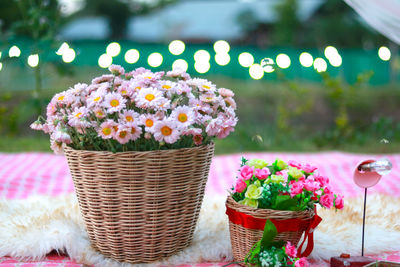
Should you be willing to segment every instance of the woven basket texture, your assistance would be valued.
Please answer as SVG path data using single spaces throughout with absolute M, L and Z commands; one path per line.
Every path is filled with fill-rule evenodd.
M 262 239 L 263 230 L 248 229 L 241 225 L 235 224 L 229 221 L 229 226 L 232 249 L 235 261 L 242 262 L 246 257 L 248 253 L 257 242 Z M 228 196 L 226 203 L 227 206 L 232 209 L 260 219 L 268 219 L 283 220 L 297 218 L 305 220 L 311 219 L 314 215 L 314 211 L 286 211 L 267 209 L 259 209 L 240 204 L 234 200 L 231 196 Z M 277 235 L 274 240 L 277 241 L 281 240 L 286 241 L 290 241 L 296 247 L 306 228 L 301 231 L 297 232 L 282 232 Z
M 211 161 L 214 151 L 214 144 L 191 148 L 155 151 L 114 153 L 110 152 L 75 150 L 69 147 L 64 149 L 77 194 L 81 213 L 84 219 L 89 238 L 93 247 L 107 257 L 123 262 L 134 263 L 145 263 L 169 256 L 185 248 L 191 243 L 198 218 L 203 198 Z

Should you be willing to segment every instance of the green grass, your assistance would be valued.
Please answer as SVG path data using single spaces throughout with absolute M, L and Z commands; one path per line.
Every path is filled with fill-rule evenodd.
M 40 137 L 28 136 L 26 137 L 4 137 L 0 138 L 0 152 L 16 153 L 19 152 L 34 152 L 32 151 L 41 152 L 51 152 L 49 138 L 45 137 Z

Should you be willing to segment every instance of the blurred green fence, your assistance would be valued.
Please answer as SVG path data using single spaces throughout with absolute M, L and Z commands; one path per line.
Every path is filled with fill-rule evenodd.
M 244 52 L 248 52 L 254 56 L 254 63 L 260 64 L 263 58 L 268 57 L 275 60 L 278 54 L 285 53 L 290 57 L 291 63 L 287 69 L 280 69 L 279 72 L 265 73 L 262 79 L 269 80 L 277 80 L 279 73 L 283 73 L 286 78 L 313 81 L 320 81 L 322 77 L 311 67 L 303 67 L 299 61 L 299 55 L 303 52 L 309 52 L 314 58 L 321 57 L 327 62 L 327 71 L 334 76 L 340 76 L 350 83 L 355 81 L 358 74 L 372 70 L 374 74 L 369 83 L 379 85 L 400 81 L 400 74 L 398 70 L 394 70 L 392 61 L 399 55 L 392 55 L 391 61 L 384 61 L 379 58 L 377 49 L 370 50 L 352 49 L 338 49 L 342 59 L 341 67 L 333 67 L 325 57 L 323 49 L 304 49 L 281 47 L 263 49 L 247 46 L 232 46 L 229 52 L 230 62 L 224 66 L 218 65 L 214 59 L 215 53 L 212 44 L 206 45 L 186 44 L 186 48 L 183 53 L 177 56 L 171 54 L 168 49 L 168 43 L 162 44 L 141 44 L 128 41 L 120 41 L 121 51 L 118 56 L 113 58 L 113 63 L 122 65 L 129 70 L 142 66 L 147 68 L 151 68 L 148 64 L 148 56 L 155 51 L 163 55 L 163 61 L 161 65 L 153 70 L 169 70 L 176 59 L 184 59 L 188 64 L 188 72 L 195 76 L 210 75 L 223 75 L 241 79 L 252 79 L 249 74 L 249 68 L 243 67 L 238 62 L 239 55 Z M 73 66 L 91 66 L 99 70 L 98 61 L 99 57 L 106 52 L 106 48 L 110 41 L 81 40 L 68 43 L 76 52 L 76 58 L 69 64 Z M 31 53 L 30 48 L 31 44 L 29 40 L 19 40 L 12 44 L 4 44 L 0 46 L 2 67 L 3 71 L 0 71 L 0 81 L 8 78 L 4 72 L 8 67 L 27 66 L 27 58 Z M 195 52 L 202 49 L 207 51 L 211 54 L 210 68 L 205 74 L 199 74 L 194 67 L 195 60 L 193 56 Z M 40 65 L 47 61 L 55 61 L 63 64 L 61 57 L 55 53 L 58 47 L 49 48 L 44 45 L 44 52 L 40 57 Z M 135 64 L 128 64 L 124 58 L 126 51 L 133 48 L 140 52 L 140 59 Z M 21 49 L 21 56 L 8 59 L 8 49 L 15 44 Z

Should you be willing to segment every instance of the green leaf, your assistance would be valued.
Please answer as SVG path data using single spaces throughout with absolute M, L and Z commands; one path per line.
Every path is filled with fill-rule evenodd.
M 271 247 L 272 247 L 273 241 L 273 240 L 277 235 L 278 233 L 276 228 L 274 224 L 269 220 L 267 220 L 264 229 L 263 236 L 261 240 L 261 246 L 263 249 L 267 249 Z
M 280 210 L 296 210 L 298 209 L 298 205 L 296 197 L 292 198 L 288 195 L 278 195 L 276 198 L 276 200 L 273 206 L 273 209 Z

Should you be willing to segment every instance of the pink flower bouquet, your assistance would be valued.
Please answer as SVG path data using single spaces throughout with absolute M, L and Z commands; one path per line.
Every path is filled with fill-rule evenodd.
M 239 203 L 256 208 L 298 211 L 313 209 L 315 204 L 319 204 L 326 208 L 331 208 L 342 209 L 344 204 L 343 197 L 333 193 L 329 185 L 329 178 L 318 173 L 317 168 L 308 164 L 301 164 L 293 161 L 285 162 L 279 159 L 270 164 L 260 159 L 254 159 L 250 160 L 242 159 L 242 163 L 236 183 L 232 188 L 232 198 Z
M 92 80 L 91 84 L 78 84 L 66 91 L 56 94 L 52 99 L 47 108 L 47 119 L 40 118 L 30 126 L 34 129 L 41 130 L 50 135 L 52 149 L 56 152 L 61 152 L 64 143 L 75 149 L 84 150 L 109 151 L 117 152 L 122 151 L 141 151 L 192 147 L 210 143 L 213 137 L 224 138 L 232 132 L 237 122 L 235 112 L 236 104 L 233 98 L 234 94 L 230 89 L 218 88 L 208 80 L 190 77 L 187 73 L 176 69 L 169 71 L 165 76 L 163 71 L 155 73 L 143 68 L 139 68 L 131 72 L 126 72 L 121 66 L 111 65 L 109 69 L 111 74 L 101 76 Z

